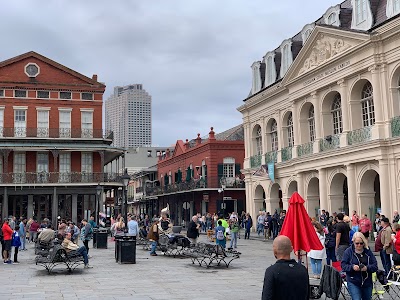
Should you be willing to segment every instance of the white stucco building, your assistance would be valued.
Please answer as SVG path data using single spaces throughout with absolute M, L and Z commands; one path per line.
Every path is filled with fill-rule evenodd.
M 400 0 L 347 0 L 342 3 L 328 9 L 320 19 L 307 25 L 295 36 L 283 41 L 279 47 L 266 53 L 262 60 L 252 64 L 252 85 L 250 95 L 238 109 L 242 113 L 245 133 L 245 155 L 246 207 L 253 216 L 263 207 L 270 211 L 288 208 L 288 200 L 295 190 L 306 200 L 305 204 L 310 216 L 315 216 L 320 208 L 332 212 L 357 210 L 370 216 L 378 210 L 390 217 L 395 209 L 400 209 L 400 93 Z M 261 166 L 274 163 L 274 181 L 267 176 L 253 175 Z

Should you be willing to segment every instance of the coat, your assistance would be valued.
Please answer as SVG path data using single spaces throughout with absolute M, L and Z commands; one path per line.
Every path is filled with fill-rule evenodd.
M 383 245 L 383 249 L 387 251 L 386 252 L 387 254 L 391 254 L 393 253 L 392 246 L 392 240 L 391 238 L 392 230 L 390 226 L 386 226 L 382 231 L 381 236 L 381 242 Z
M 316 232 L 317 235 L 320 241 L 323 246 L 323 249 L 321 250 L 311 250 L 308 254 L 309 257 L 315 259 L 321 259 L 321 260 L 326 258 L 325 240 L 325 235 L 323 234 L 321 235 L 320 233 Z

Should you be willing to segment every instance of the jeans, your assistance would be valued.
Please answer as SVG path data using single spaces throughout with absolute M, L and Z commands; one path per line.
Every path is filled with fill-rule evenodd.
M 319 275 L 321 274 L 322 266 L 322 259 L 318 259 L 310 258 L 311 265 L 313 274 L 315 275 Z
M 152 241 L 151 244 L 151 249 L 150 254 L 156 254 L 157 241 Z
M 37 231 L 30 231 L 30 241 L 36 242 L 37 235 Z
M 23 235 L 19 237 L 20 239 L 21 244 L 20 249 L 20 250 L 24 250 L 26 249 L 25 244 L 26 240 L 26 236 L 24 235 Z
M 262 223 L 258 223 L 257 226 L 257 233 L 259 236 L 261 232 L 262 234 L 264 230 L 264 225 Z
M 326 261 L 327 261 L 327 265 L 331 265 L 331 262 L 335 262 L 337 261 L 335 252 L 335 248 L 326 248 L 326 252 L 327 256 Z
M 385 251 L 384 249 L 380 251 L 380 255 L 383 267 L 384 267 L 386 277 L 389 273 L 391 268 L 391 262 L 390 255 L 386 253 L 386 249 Z
M 82 246 L 78 248 L 77 253 L 81 254 L 83 256 L 84 260 L 84 264 L 87 265 L 88 263 L 88 255 L 85 247 L 83 246 Z
M 237 247 L 237 241 L 238 233 L 236 232 L 231 232 L 231 235 L 230 248 L 232 248 L 232 245 L 235 250 Z
M 351 299 L 354 300 L 370 300 L 372 296 L 372 286 L 368 287 L 359 287 L 350 282 L 347 282 L 347 287 L 351 296 Z
M 14 262 L 18 262 L 18 247 L 14 247 Z
M 87 255 L 89 252 L 89 245 L 88 247 L 89 240 L 84 240 L 83 242 L 84 246 L 86 249 Z
M 250 229 L 247 229 L 246 227 L 245 232 L 245 240 L 246 238 L 249 239 L 250 235 Z

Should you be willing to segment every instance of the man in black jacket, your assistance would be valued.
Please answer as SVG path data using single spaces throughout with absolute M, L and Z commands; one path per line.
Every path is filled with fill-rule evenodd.
M 197 223 L 198 218 L 195 214 L 192 218 L 192 221 L 189 223 L 187 231 L 187 236 L 193 244 L 196 244 L 199 233 L 200 224 Z
M 290 254 L 293 250 L 291 242 L 289 238 L 285 236 L 278 236 L 273 243 L 273 247 L 274 255 L 277 260 L 275 264 L 267 268 L 265 273 L 263 290 L 262 295 L 262 300 L 291 300 L 293 299 L 304 300 L 309 298 L 309 280 L 308 273 L 305 267 L 297 263 L 294 259 L 290 259 Z

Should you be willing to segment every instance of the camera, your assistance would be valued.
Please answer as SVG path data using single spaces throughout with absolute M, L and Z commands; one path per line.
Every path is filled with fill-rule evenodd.
M 361 272 L 361 268 L 362 270 L 365 266 L 365 265 L 361 263 L 359 266 Z

